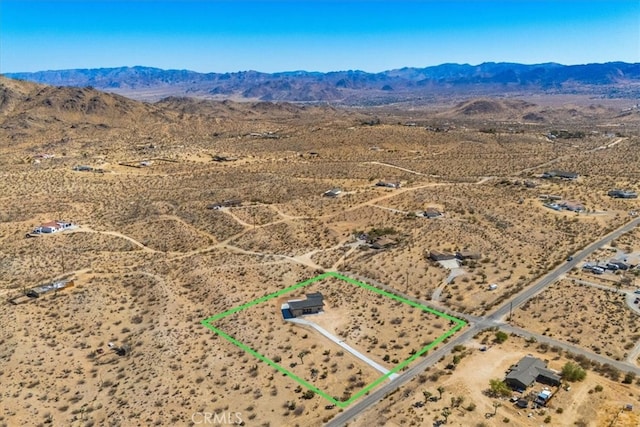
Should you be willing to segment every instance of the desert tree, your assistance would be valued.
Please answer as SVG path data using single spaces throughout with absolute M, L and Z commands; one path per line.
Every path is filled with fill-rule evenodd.
M 303 359 L 305 356 L 309 354 L 309 351 L 307 350 L 302 350 L 298 355 L 301 361 L 301 364 L 304 364 Z

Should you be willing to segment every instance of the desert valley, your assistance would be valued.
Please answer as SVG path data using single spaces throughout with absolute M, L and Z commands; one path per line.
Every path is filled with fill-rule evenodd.
M 640 204 L 640 106 L 636 98 L 567 93 L 441 98 L 420 102 L 377 103 L 369 106 L 170 97 L 147 103 L 89 88 L 48 86 L 0 77 L 0 384 L 0 426 L 246 425 L 251 426 L 494 426 L 640 426 L 640 286 Z M 519 370 L 533 359 L 540 365 Z

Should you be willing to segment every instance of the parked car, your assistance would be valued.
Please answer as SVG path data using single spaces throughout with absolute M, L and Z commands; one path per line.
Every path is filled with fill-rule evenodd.
M 640 289 L 636 289 L 634 292 L 634 294 L 640 294 Z
M 598 274 L 599 275 L 604 273 L 604 269 L 600 267 L 593 267 L 591 270 L 594 274 Z
M 629 268 L 629 266 L 625 263 L 621 261 L 612 261 L 611 264 L 617 265 L 620 270 L 628 270 Z
M 613 263 L 607 263 L 606 265 L 606 269 L 608 270 L 615 271 L 619 270 L 619 266 Z

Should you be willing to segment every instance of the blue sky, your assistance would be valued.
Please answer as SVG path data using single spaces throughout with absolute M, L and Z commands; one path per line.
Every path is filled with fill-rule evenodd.
M 249 70 L 268 72 L 300 70 L 329 71 L 356 69 L 373 72 L 406 67 L 424 67 L 448 62 L 476 64 L 489 61 L 500 62 L 581 64 L 613 61 L 640 62 L 640 0 L 426 0 L 398 1 L 304 0 L 259 1 L 201 0 L 166 1 L 162 0 L 58 1 L 0 0 L 0 73 L 77 68 L 117 67 L 139 65 L 206 72 L 231 72 Z

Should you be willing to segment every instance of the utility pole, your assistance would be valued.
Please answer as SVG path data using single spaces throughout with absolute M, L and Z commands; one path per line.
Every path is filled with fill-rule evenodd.
M 513 301 L 511 301 L 510 304 L 509 320 L 510 324 L 512 320 L 512 311 Z
M 407 271 L 406 276 L 406 282 L 405 293 L 409 292 L 408 291 L 409 283 L 409 271 Z

